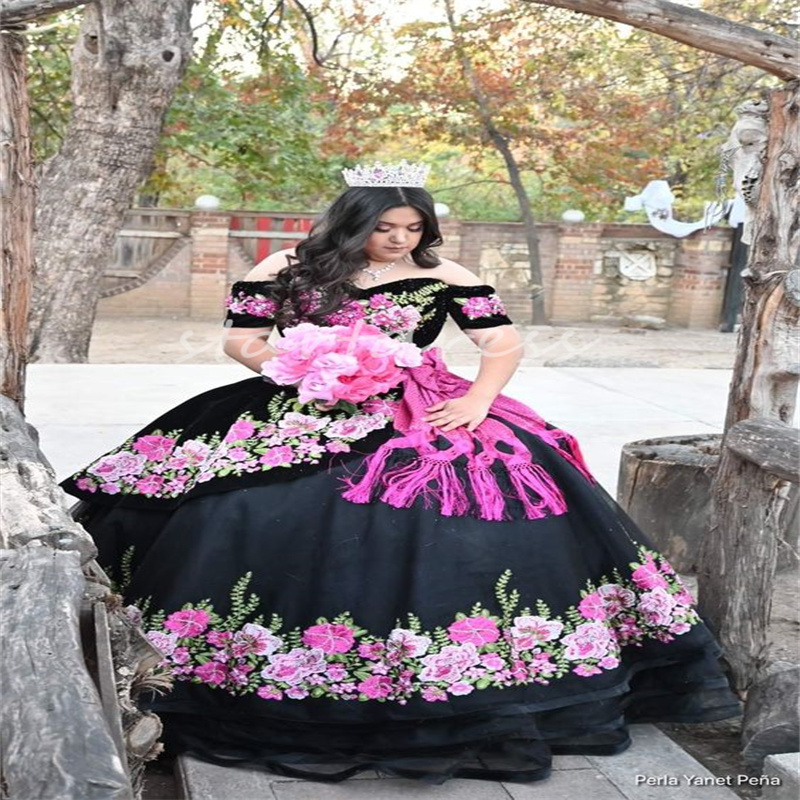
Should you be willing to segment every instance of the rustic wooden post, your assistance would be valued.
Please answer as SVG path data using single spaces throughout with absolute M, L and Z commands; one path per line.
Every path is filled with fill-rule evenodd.
M 2 377 L 0 381 L 0 393 L 11 398 L 22 408 L 24 404 L 25 370 L 27 359 L 27 335 L 32 264 L 32 239 L 35 196 L 31 154 L 24 40 L 18 31 L 0 29 L 0 298 L 3 310 L 0 344 L 0 359 L 2 363 Z
M 800 95 L 800 51 L 795 40 L 665 0 L 524 0 L 603 17 L 662 35 L 690 46 L 760 68 L 787 81 L 784 88 L 772 92 L 769 99 L 770 116 L 766 157 L 756 212 L 749 265 L 745 273 L 745 294 L 724 437 L 737 422 L 759 416 L 789 425 L 793 417 L 800 370 L 797 357 L 800 310 L 800 273 L 797 254 L 800 249 Z M 700 610 L 708 618 L 724 645 L 734 687 L 744 695 L 763 662 L 775 571 L 779 516 L 787 499 L 787 480 L 738 455 L 723 442 L 721 457 L 712 486 L 714 513 L 699 582 Z
M 756 417 L 776 421 L 785 428 L 788 442 L 800 376 L 800 343 L 798 324 L 800 317 L 800 218 L 800 87 L 796 81 L 770 95 L 769 137 L 755 217 L 750 261 L 744 275 L 745 291 L 733 379 L 731 384 L 720 460 L 712 486 L 714 510 L 699 577 L 700 609 L 714 627 L 724 647 L 735 688 L 743 695 L 766 662 L 767 630 L 770 617 L 779 533 L 778 522 L 787 499 L 788 475 L 762 468 L 759 462 L 744 458 L 734 446 L 738 424 Z M 781 440 L 764 439 L 764 444 Z

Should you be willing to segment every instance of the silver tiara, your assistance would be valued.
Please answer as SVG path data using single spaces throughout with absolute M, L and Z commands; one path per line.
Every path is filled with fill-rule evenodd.
M 387 164 L 377 161 L 370 165 L 357 165 L 352 169 L 343 169 L 342 173 L 346 184 L 350 187 L 424 187 L 431 166 L 424 164 L 413 164 L 404 159 L 397 164 Z

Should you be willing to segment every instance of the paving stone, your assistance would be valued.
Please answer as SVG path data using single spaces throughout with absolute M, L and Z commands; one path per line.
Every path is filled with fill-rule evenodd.
M 523 784 L 503 783 L 504 787 L 513 800 L 625 800 L 625 795 L 620 792 L 610 780 L 596 769 L 555 770 L 546 781 Z
M 501 784 L 475 780 L 451 780 L 442 785 L 422 785 L 418 781 L 398 779 L 386 779 L 377 781 L 362 781 L 357 783 L 329 784 L 302 782 L 290 782 L 276 783 L 272 787 L 276 800 L 398 800 L 408 798 L 417 798 L 421 800 L 509 800 L 509 795 Z M 540 796 L 549 800 L 560 800 L 560 798 L 548 794 Z M 608 800 L 617 800 L 621 795 L 609 795 Z M 607 800 L 605 797 L 594 800 Z M 576 776 L 580 772 L 571 772 Z
M 779 785 L 767 785 L 762 789 L 761 800 L 796 800 L 800 795 L 800 752 L 787 753 L 770 755 L 765 758 L 764 767 L 764 777 L 769 778 L 776 778 L 780 781 Z
M 552 769 L 555 770 L 595 769 L 584 755 L 555 755 L 552 760 Z
M 180 756 L 176 761 L 176 776 L 183 796 L 189 800 L 274 800 L 274 787 L 289 782 L 311 787 L 324 786 L 324 784 L 303 781 L 274 774 L 264 770 L 235 767 L 223 767 L 186 756 Z M 348 785 L 355 781 L 376 780 L 379 776 L 373 771 L 366 771 L 349 780 Z
M 608 778 L 628 800 L 731 800 L 736 800 L 737 796 L 728 786 L 706 785 L 691 785 L 686 776 L 714 780 L 714 775 L 668 737 L 654 726 L 649 724 L 629 725 L 633 744 L 626 752 L 612 756 L 587 756 L 588 761 Z M 660 780 L 659 785 L 647 785 L 646 778 Z

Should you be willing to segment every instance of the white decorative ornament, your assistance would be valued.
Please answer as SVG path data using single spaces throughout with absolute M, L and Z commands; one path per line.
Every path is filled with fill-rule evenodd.
M 685 237 L 698 230 L 707 228 L 715 224 L 722 219 L 728 208 L 728 203 L 707 203 L 702 220 L 690 223 L 675 220 L 672 215 L 672 208 L 675 198 L 666 180 L 655 180 L 649 182 L 641 194 L 626 198 L 624 202 L 624 210 L 629 211 L 635 211 L 644 210 L 651 225 L 657 230 L 678 238 Z
M 580 209 L 568 209 L 563 212 L 561 217 L 563 222 L 574 223 L 584 222 L 585 218 L 585 215 Z
M 195 208 L 203 210 L 217 210 L 220 206 L 220 199 L 213 195 L 201 195 L 195 199 Z
M 431 167 L 425 164 L 413 164 L 404 159 L 396 164 L 387 164 L 377 161 L 370 165 L 357 165 L 352 169 L 343 169 L 342 173 L 346 184 L 350 187 L 424 187 Z
M 633 280 L 647 280 L 655 276 L 657 272 L 657 266 L 655 254 L 651 252 L 639 252 L 620 251 L 608 254 L 618 258 L 618 269 L 620 274 L 624 277 Z
M 443 219 L 449 217 L 450 213 L 450 208 L 447 204 L 439 202 L 434 203 L 434 211 L 436 215 L 439 219 Z

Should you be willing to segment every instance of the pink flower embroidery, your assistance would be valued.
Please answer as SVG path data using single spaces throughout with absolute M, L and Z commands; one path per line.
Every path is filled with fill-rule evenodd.
M 391 694 L 392 688 L 392 683 L 389 677 L 376 675 L 366 679 L 357 685 L 357 690 L 371 699 L 378 699 L 387 697 Z
M 514 624 L 510 631 L 514 647 L 518 650 L 529 650 L 548 641 L 551 641 L 559 637 L 564 628 L 563 623 L 556 620 L 548 620 L 539 616 L 523 616 L 514 618 Z
M 465 682 L 457 682 L 450 685 L 447 690 L 451 694 L 457 696 L 462 696 L 470 694 L 474 691 L 474 686 Z
M 497 625 L 491 618 L 481 617 L 472 617 L 457 621 L 449 626 L 448 630 L 451 640 L 459 643 L 470 642 L 478 646 L 496 642 L 501 636 Z
M 163 461 L 171 452 L 175 444 L 175 439 L 158 435 L 147 435 L 138 438 L 133 444 L 133 449 L 137 452 L 145 456 L 148 460 L 157 461 Z
M 312 626 L 305 631 L 302 638 L 304 644 L 310 647 L 319 649 L 326 653 L 347 653 L 354 645 L 354 634 L 351 628 L 342 624 L 326 623 Z
M 195 637 L 204 632 L 208 626 L 210 617 L 208 613 L 201 609 L 189 609 L 175 612 L 174 612 L 167 617 L 164 623 L 164 627 L 178 634 L 179 638 L 190 638 Z
M 292 449 L 288 446 L 282 446 L 268 449 L 259 459 L 259 463 L 263 464 L 270 467 L 288 466 L 292 463 L 294 456 Z
M 257 655 L 269 655 L 276 651 L 282 644 L 282 640 L 271 633 L 268 629 L 256 624 L 245 624 L 242 629 L 234 635 L 232 652 L 237 657 L 250 654 Z
M 265 685 L 259 687 L 256 692 L 258 697 L 265 700 L 281 700 L 283 697 L 283 692 L 279 689 L 271 685 Z
M 605 619 L 607 615 L 603 598 L 598 593 L 594 592 L 585 596 L 578 605 L 578 611 L 584 618 L 589 619 L 601 620 Z
M 584 677 L 588 677 L 597 674 L 601 674 L 602 670 L 598 667 L 587 664 L 580 664 L 574 667 L 572 671 L 580 676 Z
M 648 556 L 645 564 L 638 567 L 634 570 L 631 577 L 634 583 L 640 588 L 649 589 L 662 588 L 668 585 L 666 580 L 660 573 L 651 556 Z
M 577 626 L 574 632 L 563 637 L 562 641 L 567 645 L 564 654 L 568 660 L 579 660 L 601 658 L 606 655 L 613 644 L 613 638 L 608 628 L 599 622 L 587 622 Z
M 228 670 L 226 666 L 217 662 L 212 661 L 195 667 L 194 674 L 203 682 L 213 686 L 223 684 L 227 680 L 228 674 Z
M 248 439 L 252 436 L 255 430 L 255 426 L 251 422 L 244 420 L 237 420 L 229 429 L 224 438 L 223 441 L 229 443 Z

